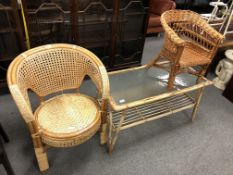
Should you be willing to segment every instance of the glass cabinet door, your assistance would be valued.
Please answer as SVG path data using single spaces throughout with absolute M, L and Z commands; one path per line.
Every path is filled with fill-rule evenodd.
M 71 12 L 72 0 L 32 0 L 34 1 L 23 0 L 24 4 L 25 11 L 27 19 L 27 23 L 29 31 L 31 46 L 32 47 L 50 43 L 72 43 L 71 28 Z
M 101 59 L 108 69 L 109 61 L 109 56 L 111 41 L 111 37 L 112 9 L 112 5 L 111 1 L 107 0 L 96 1 L 86 0 L 78 0 L 77 5 L 77 30 L 76 28 L 77 34 L 77 44 L 84 47 L 93 52 Z
M 145 37 L 145 31 L 148 12 L 148 5 L 149 1 L 145 0 L 35 0 L 31 1 L 27 0 L 22 0 L 24 3 L 28 26 L 30 35 L 30 39 L 32 47 L 44 44 L 61 42 L 66 43 L 73 43 L 86 48 L 96 54 L 100 58 L 107 68 L 109 70 L 118 69 L 131 66 L 139 65 L 141 60 Z
M 134 1 L 128 0 L 122 0 L 121 2 L 120 0 L 119 11 L 119 15 L 117 23 L 116 49 L 116 52 L 114 56 L 114 67 L 126 67 L 129 65 L 138 65 L 140 64 L 142 55 L 145 37 L 145 31 L 147 15 L 148 7 L 148 2 L 140 0 L 137 1 L 133 0 Z
M 0 88 L 6 87 L 6 73 L 9 65 L 12 60 L 21 52 L 25 49 L 25 45 L 21 27 L 20 21 L 18 17 L 18 5 L 16 0 L 0 0 Z

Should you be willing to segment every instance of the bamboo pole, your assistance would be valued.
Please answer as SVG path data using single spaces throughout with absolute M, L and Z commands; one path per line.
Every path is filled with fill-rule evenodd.
M 192 104 L 178 109 L 177 110 L 173 110 L 163 114 L 158 115 L 153 117 L 147 118 L 143 120 L 136 122 L 135 122 L 131 124 L 126 125 L 122 127 L 121 126 L 121 130 L 124 130 L 132 127 L 137 126 L 144 123 L 159 119 L 175 113 L 191 108 L 195 105 Z
M 166 98 L 173 96 L 179 95 L 192 91 L 202 88 L 206 86 L 208 86 L 212 84 L 212 81 L 207 80 L 206 82 L 203 82 L 187 88 L 180 90 L 178 90 L 170 92 L 165 93 L 160 95 L 150 97 L 140 100 L 133 102 L 132 102 L 125 104 L 120 105 L 116 104 L 114 100 L 110 95 L 109 100 L 110 105 L 114 111 L 121 111 L 130 108 L 145 104 L 149 103 Z
M 124 121 L 126 113 L 125 115 L 125 111 L 124 110 L 120 120 L 119 124 L 116 131 L 111 143 L 109 146 L 110 146 L 109 149 L 109 153 L 111 153 L 112 152 L 117 140 L 119 132 L 121 131 L 121 127 Z
M 195 119 L 198 108 L 203 94 L 204 88 L 200 88 L 202 89 L 199 89 L 198 93 L 197 93 L 195 105 L 192 113 L 192 121 L 194 121 L 194 119 Z
M 28 28 L 25 16 L 24 8 L 23 5 L 22 0 L 20 0 L 21 12 L 22 17 L 23 21 L 24 28 L 26 40 L 27 49 L 30 49 L 31 48 L 30 44 L 30 40 L 29 35 Z

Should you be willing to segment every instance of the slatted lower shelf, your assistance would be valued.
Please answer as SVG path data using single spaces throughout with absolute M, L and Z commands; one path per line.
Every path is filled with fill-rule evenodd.
M 123 122 L 121 126 L 121 130 L 123 130 L 143 123 L 161 118 L 174 113 L 179 112 L 186 109 L 191 108 L 194 106 L 194 101 L 191 97 L 186 94 L 182 94 L 182 95 L 171 97 L 143 105 L 118 112 L 112 112 L 112 123 L 113 129 L 117 128 L 120 122 L 121 116 L 125 115 L 124 121 Z

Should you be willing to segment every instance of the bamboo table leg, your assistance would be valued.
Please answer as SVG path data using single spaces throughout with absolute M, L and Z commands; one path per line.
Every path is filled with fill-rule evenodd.
M 120 132 L 122 124 L 123 124 L 125 117 L 125 110 L 124 112 L 123 110 L 122 115 L 120 119 L 119 123 L 116 130 L 114 134 L 114 138 L 112 135 L 112 116 L 110 116 L 110 126 L 109 130 L 110 128 L 109 135 L 109 145 L 108 143 L 109 153 L 110 153 L 112 152 L 117 140 L 119 132 Z
M 101 124 L 100 139 L 100 144 L 103 145 L 107 143 L 107 123 L 102 123 L 104 124 Z
M 112 118 L 112 111 L 109 111 L 108 116 L 109 114 L 108 127 L 108 136 L 107 147 L 109 151 L 111 146 L 112 140 L 112 125 L 113 127 Z
M 192 121 L 194 121 L 194 119 L 195 119 L 198 108 L 203 94 L 204 88 L 202 88 L 198 90 L 195 100 L 195 104 L 192 112 Z

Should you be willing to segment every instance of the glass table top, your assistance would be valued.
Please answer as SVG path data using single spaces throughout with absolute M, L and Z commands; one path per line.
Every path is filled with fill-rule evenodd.
M 136 101 L 150 97 L 162 94 L 168 92 L 175 91 L 179 89 L 183 89 L 192 86 L 196 84 L 197 77 L 193 75 L 186 73 L 181 74 L 177 75 L 175 80 L 173 89 L 169 90 L 167 89 L 167 85 L 169 74 L 166 70 L 159 68 L 152 67 L 154 68 L 147 69 L 143 68 L 144 69 L 132 70 L 132 71 L 115 74 L 109 76 L 110 86 L 110 93 L 116 104 L 118 105 Z
M 167 85 L 169 74 L 166 70 L 160 68 L 154 67 L 147 69 L 144 67 L 134 69 L 130 69 L 129 71 L 117 72 L 119 71 L 109 73 L 110 89 L 110 94 L 116 105 L 121 105 L 137 101 L 170 92 L 175 92 L 175 91 L 183 89 L 196 85 L 197 76 L 191 75 L 193 74 L 184 73 L 177 75 L 175 80 L 173 89 L 169 90 L 167 89 Z M 86 81 L 81 89 L 90 91 L 88 93 L 93 96 L 94 91 L 93 86 L 90 86 L 90 81 Z

